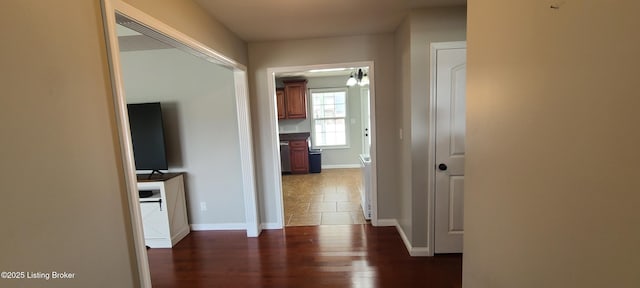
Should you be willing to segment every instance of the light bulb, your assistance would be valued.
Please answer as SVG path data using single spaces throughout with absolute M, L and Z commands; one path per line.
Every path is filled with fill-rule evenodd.
M 369 78 L 367 74 L 364 74 L 364 75 L 359 84 L 361 85 L 359 86 L 364 86 L 369 85 L 370 81 L 369 82 Z
M 353 75 L 352 74 L 348 80 L 347 79 L 346 85 L 350 87 L 356 85 L 357 83 L 357 81 Z

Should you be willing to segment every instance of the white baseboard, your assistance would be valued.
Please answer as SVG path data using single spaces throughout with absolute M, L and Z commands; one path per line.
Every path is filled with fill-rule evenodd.
M 359 168 L 362 166 L 359 164 L 339 164 L 337 165 L 322 165 L 321 168 L 324 169 L 346 169 L 355 168 Z
M 401 227 L 396 219 L 378 219 L 377 226 L 381 227 L 386 226 L 395 226 L 402 239 L 405 246 L 409 254 L 416 257 L 423 256 L 429 256 L 429 251 L 428 247 L 413 247 L 411 243 L 405 233 L 402 227 Z
M 375 225 L 381 227 L 392 226 L 398 226 L 398 223 L 396 219 L 378 219 L 377 221 L 377 225 Z
M 410 256 L 417 257 L 427 257 L 432 255 L 429 255 L 429 248 L 427 247 L 412 247 L 410 252 Z
M 263 223 L 262 222 L 261 227 L 263 230 L 267 230 L 282 229 L 283 227 L 277 223 Z
M 214 224 L 191 224 L 191 230 L 194 231 L 200 231 L 221 230 L 246 230 L 246 223 L 218 223 Z
M 403 229 L 399 223 L 395 226 L 398 231 L 410 255 L 415 257 L 422 256 L 429 256 L 429 251 L 428 247 L 413 247 L 405 233 Z

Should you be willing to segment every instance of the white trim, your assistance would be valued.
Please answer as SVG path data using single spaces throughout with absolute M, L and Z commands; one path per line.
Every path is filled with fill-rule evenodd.
M 268 80 L 267 82 L 269 94 L 268 101 L 269 105 L 265 108 L 269 110 L 269 126 L 271 139 L 267 144 L 271 146 L 272 156 L 273 160 L 272 165 L 272 169 L 265 169 L 273 172 L 272 176 L 274 180 L 276 194 L 275 197 L 276 201 L 275 206 L 277 218 L 276 217 L 275 229 L 282 229 L 284 226 L 284 207 L 282 191 L 282 169 L 280 160 L 281 158 L 279 145 L 280 141 L 278 130 L 278 126 L 277 105 L 275 91 L 276 91 L 275 82 L 275 73 L 272 68 L 267 68 L 267 74 Z
M 241 164 L 243 175 L 243 189 L 247 223 L 244 223 L 242 229 L 246 229 L 249 237 L 258 235 L 260 231 L 258 215 L 257 196 L 255 186 L 254 162 L 251 137 L 251 128 L 248 96 L 247 67 L 233 60 L 137 9 L 119 0 L 102 0 L 102 9 L 108 53 L 116 118 L 126 186 L 132 227 L 133 242 L 136 255 L 136 263 L 139 273 L 140 287 L 151 287 L 150 273 L 148 264 L 138 197 L 134 161 L 130 135 L 124 88 L 121 69 L 115 17 L 116 13 L 120 14 L 142 24 L 146 27 L 170 38 L 190 49 L 207 56 L 206 60 L 232 69 L 234 73 L 236 102 L 238 111 L 238 121 L 240 138 Z
M 245 66 L 217 51 L 181 32 L 155 18 L 120 0 L 102 0 L 110 2 L 113 8 L 113 12 L 123 15 L 139 23 L 141 23 L 148 28 L 158 32 L 185 45 L 185 46 L 212 58 L 206 60 L 231 68 L 245 71 L 247 70 Z M 113 22 L 115 25 L 115 17 Z
M 212 224 L 191 224 L 190 226 L 192 231 L 206 231 L 227 230 L 246 230 L 247 228 L 245 223 L 214 223 Z
M 376 151 L 377 143 L 376 125 L 375 76 L 374 61 L 364 61 L 362 62 L 355 62 L 311 65 L 280 67 L 273 67 L 267 68 L 268 104 L 266 107 L 259 107 L 259 109 L 268 109 L 269 119 L 270 139 L 267 144 L 270 148 L 273 159 L 271 172 L 271 176 L 275 184 L 275 191 L 277 223 L 278 230 L 284 227 L 284 216 L 281 173 L 278 126 L 277 121 L 277 104 L 275 98 L 275 73 L 281 73 L 305 71 L 319 69 L 339 68 L 348 67 L 369 67 L 370 89 L 370 108 L 372 145 L 370 153 L 372 170 L 371 178 L 372 184 L 372 214 L 371 221 L 372 225 L 376 226 L 378 221 L 377 196 L 377 155 Z
M 435 134 L 436 126 L 436 93 L 437 89 L 436 84 L 437 54 L 438 50 L 447 49 L 457 49 L 466 48 L 466 41 L 456 41 L 452 42 L 435 42 L 430 44 L 430 82 L 429 105 L 429 118 L 428 127 L 429 131 L 428 148 L 428 166 L 427 175 L 428 179 L 427 196 L 427 210 L 428 219 L 427 223 L 428 237 L 428 246 L 432 249 L 427 249 L 427 256 L 433 256 L 435 249 L 435 175 L 436 171 L 435 169 L 436 163 L 435 159 L 436 151 L 435 152 L 436 144 Z
M 370 105 L 370 129 L 371 145 L 370 152 L 372 172 L 371 175 L 371 190 L 372 188 L 371 201 L 372 212 L 371 219 L 371 224 L 376 226 L 378 221 L 378 196 L 377 149 L 377 128 L 376 109 L 375 70 L 373 61 L 370 61 L 368 77 L 369 75 L 370 82 L 369 89 Z
M 396 219 L 378 219 L 378 225 L 374 225 L 380 227 L 386 226 L 384 227 L 389 227 L 394 226 L 398 232 L 410 256 L 416 257 L 429 256 L 433 256 L 429 254 L 429 250 L 430 251 L 428 247 L 413 247 L 411 243 L 405 233 L 402 227 L 401 227 Z
M 359 168 L 362 166 L 359 164 L 339 164 L 335 165 L 322 165 L 322 169 L 348 169 L 355 168 Z
M 243 192 L 245 209 L 246 232 L 248 237 L 258 237 L 261 231 L 260 223 L 257 206 L 257 191 L 255 182 L 253 149 L 250 113 L 250 108 L 247 77 L 246 71 L 238 70 L 234 70 L 234 79 L 236 95 L 237 116 L 238 120 L 240 152 L 241 156 L 241 162 L 243 185 Z
M 137 178 L 134 164 L 133 149 L 130 134 L 128 115 L 126 108 L 126 100 L 124 96 L 124 87 L 121 75 L 121 71 L 119 53 L 119 46 L 116 28 L 115 12 L 111 0 L 103 0 L 102 3 L 103 22 L 105 30 L 105 36 L 107 51 L 109 58 L 111 82 L 116 121 L 119 136 L 119 140 L 122 162 L 122 168 L 124 173 L 128 205 L 129 209 L 133 241 L 134 248 L 136 256 L 136 264 L 138 271 L 139 283 L 140 287 L 152 287 L 143 229 L 142 218 L 139 203 L 139 197 L 137 192 Z
M 397 226 L 398 226 L 398 223 L 396 219 L 378 219 L 378 223 L 374 226 L 380 227 Z
M 270 230 L 280 229 L 284 228 L 277 223 L 262 223 L 261 226 L 262 229 L 265 230 Z
M 413 247 L 411 243 L 405 233 L 402 227 L 396 222 L 396 228 L 401 237 L 408 252 L 412 257 L 430 256 L 428 247 Z

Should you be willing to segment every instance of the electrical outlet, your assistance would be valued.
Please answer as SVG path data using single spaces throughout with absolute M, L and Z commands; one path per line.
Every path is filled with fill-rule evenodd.
M 399 130 L 399 139 L 402 140 L 403 140 L 403 130 L 401 127 Z
M 200 205 L 201 211 L 207 211 L 207 207 L 206 202 L 200 202 Z

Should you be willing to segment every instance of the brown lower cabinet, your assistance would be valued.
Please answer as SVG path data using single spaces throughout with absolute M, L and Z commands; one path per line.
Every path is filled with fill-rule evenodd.
M 304 174 L 309 172 L 308 153 L 308 147 L 307 140 L 290 140 L 289 143 L 290 154 L 291 170 L 291 174 Z

